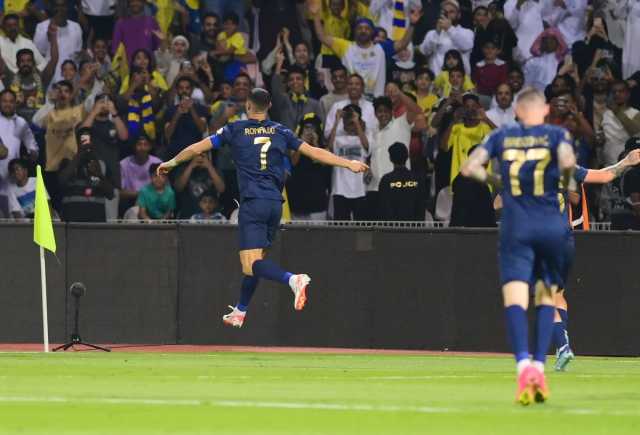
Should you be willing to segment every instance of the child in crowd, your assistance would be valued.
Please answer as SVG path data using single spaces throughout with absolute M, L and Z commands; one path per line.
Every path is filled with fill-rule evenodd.
M 10 182 L 7 189 L 9 198 L 9 204 L 19 204 L 20 208 L 11 210 L 12 214 L 18 217 L 33 218 L 35 207 L 35 198 L 36 178 L 28 176 L 28 165 L 26 161 L 21 159 L 14 159 L 9 162 L 8 168 L 10 176 Z
M 169 219 L 173 218 L 176 208 L 176 199 L 174 191 L 169 184 L 166 175 L 157 175 L 157 169 L 159 164 L 155 163 L 149 167 L 149 174 L 151 182 L 142 188 L 138 194 L 139 218 L 147 220 L 152 219 Z
M 438 103 L 438 98 L 433 91 L 434 72 L 425 66 L 417 70 L 415 83 L 416 85 L 416 99 L 426 118 L 428 119 L 434 106 Z
M 450 95 L 452 87 L 449 75 L 451 70 L 454 68 L 461 69 L 464 75 L 464 80 L 462 84 L 461 92 L 467 92 L 472 91 L 475 87 L 474 83 L 471 80 L 464 69 L 464 65 L 462 57 L 459 51 L 455 50 L 449 50 L 445 55 L 445 59 L 442 72 L 437 76 L 434 82 L 434 86 L 438 94 L 442 97 L 446 98 Z
M 190 221 L 217 221 L 226 222 L 227 220 L 223 214 L 219 210 L 219 202 L 215 193 L 210 191 L 206 191 L 199 197 L 199 205 L 201 212 L 193 215 Z
M 473 81 L 476 85 L 478 94 L 480 95 L 481 101 L 484 107 L 489 107 L 492 96 L 495 95 L 497 88 L 501 83 L 505 83 L 508 78 L 508 67 L 505 62 L 498 58 L 500 50 L 496 42 L 490 39 L 484 42 L 482 49 L 484 57 L 482 61 L 477 63 L 474 71 L 472 75 Z

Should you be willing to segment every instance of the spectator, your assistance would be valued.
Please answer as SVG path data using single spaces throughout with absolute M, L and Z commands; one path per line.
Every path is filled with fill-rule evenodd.
M 496 97 L 497 105 L 485 113 L 489 119 L 496 128 L 499 128 L 507 124 L 515 121 L 515 112 L 513 106 L 513 94 L 510 86 L 506 83 L 502 83 L 497 88 Z
M 147 71 L 150 77 L 150 88 L 154 88 L 158 90 L 158 96 L 160 91 L 165 92 L 169 89 L 169 87 L 163 75 L 157 70 L 152 57 L 148 51 L 144 49 L 141 49 L 134 52 L 133 55 L 132 70 L 136 67 Z M 130 75 L 123 78 L 119 93 L 127 95 L 126 94 L 129 89 L 129 83 Z
M 558 67 L 567 50 L 567 46 L 563 40 L 561 35 L 557 30 L 549 28 L 539 35 L 531 47 L 531 53 L 534 57 L 525 64 L 524 69 L 525 82 L 527 86 L 533 86 L 542 92 L 553 81 L 558 71 Z
M 173 219 L 176 208 L 176 200 L 174 191 L 169 184 L 166 176 L 157 174 L 158 164 L 152 164 L 149 169 L 149 174 L 151 182 L 142 188 L 139 193 L 137 203 L 139 207 L 139 218 L 144 220 L 157 219 Z
M 486 40 L 491 40 L 495 41 L 500 52 L 499 58 L 508 64 L 513 62 L 513 51 L 517 44 L 518 40 L 512 28 L 507 20 L 501 15 L 490 14 L 488 8 L 483 6 L 479 6 L 474 9 L 475 34 L 474 45 L 470 58 L 470 62 L 473 70 L 475 65 L 483 59 L 482 47 Z
M 152 140 L 156 140 L 156 114 L 162 103 L 159 93 L 159 89 L 153 85 L 148 71 L 138 67 L 133 67 L 130 74 L 131 80 L 131 85 L 122 96 L 127 108 L 127 118 L 129 135 L 133 137 L 137 136 L 142 132 L 149 136 Z
M 490 123 L 480 105 L 478 97 L 473 94 L 465 94 L 463 97 L 463 109 L 456 112 L 456 119 L 453 124 L 443 136 L 442 141 L 443 147 L 452 151 L 450 182 L 453 182 L 467 158 L 469 149 L 474 146 L 480 144 L 491 131 Z
M 120 154 L 120 143 L 127 141 L 129 137 L 127 126 L 120 117 L 113 101 L 108 94 L 102 94 L 97 96 L 95 102 L 91 111 L 80 126 L 91 130 L 92 145 L 98 159 L 104 162 L 111 176 L 110 182 L 114 187 L 119 189 L 121 187 Z
M 109 87 L 112 92 L 115 88 L 116 89 L 113 75 L 115 75 L 112 69 L 111 60 L 110 56 L 108 54 L 108 46 L 106 40 L 102 39 L 94 39 L 91 48 L 91 58 L 97 65 L 97 76 L 98 80 L 104 81 L 109 83 Z
M 71 159 L 63 159 L 60 164 L 60 170 L 58 175 L 62 193 L 62 217 L 65 222 L 106 222 L 106 211 L 105 204 L 107 199 L 114 199 L 114 189 L 109 180 L 110 178 L 106 166 L 103 161 L 99 160 L 93 149 L 90 129 L 80 128 L 77 133 L 78 152 L 73 155 Z M 72 136 L 77 136 L 72 132 Z
M 622 0 L 617 3 L 617 16 L 626 16 L 625 40 L 623 50 L 623 78 L 627 78 L 636 72 L 640 70 L 640 54 L 635 46 L 640 38 L 640 1 Z
M 17 112 L 28 121 L 31 121 L 35 112 L 45 104 L 45 93 L 53 75 L 58 58 L 57 41 L 52 30 L 50 37 L 52 41 L 51 58 L 42 73 L 37 70 L 33 51 L 27 48 L 19 50 L 16 55 L 16 63 L 18 67 L 18 72 L 8 79 L 9 87 L 16 95 L 17 99 Z
M 433 91 L 433 82 L 435 77 L 433 72 L 429 68 L 423 67 L 416 72 L 416 78 L 415 82 L 416 86 L 416 95 L 417 103 L 423 111 L 425 117 L 428 119 L 434 106 L 438 103 L 438 98 Z
M 227 220 L 225 216 L 220 211 L 218 198 L 215 192 L 204 191 L 200 196 L 198 204 L 200 212 L 193 215 L 190 220 L 193 222 L 204 221 L 213 221 L 226 222 Z
M 286 186 L 292 220 L 297 221 L 322 221 L 327 220 L 327 209 L 331 187 L 332 168 L 314 161 L 296 151 L 292 157 L 292 170 L 291 175 L 287 180 Z M 301 139 L 310 145 L 324 149 L 321 121 L 317 116 L 311 115 L 304 118 L 299 125 L 298 134 Z
M 134 153 L 120 161 L 121 189 L 120 193 L 121 209 L 125 209 L 133 205 L 138 196 L 138 192 L 146 185 L 152 181 L 149 175 L 150 166 L 154 164 L 158 164 L 162 162 L 159 158 L 150 154 L 153 147 L 151 139 L 147 136 L 142 134 L 136 138 L 133 147 Z
M 604 165 L 608 166 L 618 162 L 618 157 L 624 150 L 625 143 L 632 137 L 640 135 L 640 111 L 628 106 L 629 96 L 630 96 L 628 84 L 622 80 L 614 83 L 611 87 L 612 100 L 608 109 L 603 116 L 603 128 L 605 137 L 604 154 Z
M 61 80 L 66 80 L 73 84 L 77 90 L 78 78 L 78 69 L 74 61 L 68 59 L 63 61 L 60 68 Z
M 18 15 L 14 14 L 6 14 L 3 19 L 3 24 L 2 28 L 4 32 L 4 36 L 0 36 L 0 51 L 2 60 L 8 69 L 14 74 L 18 73 L 17 57 L 17 53 L 24 49 L 29 49 L 34 56 L 35 63 L 39 71 L 44 71 L 48 63 L 31 40 L 19 34 L 20 24 L 20 19 Z
M 223 18 L 223 31 L 218 34 L 218 44 L 216 49 L 212 54 L 215 59 L 220 63 L 223 70 L 223 74 L 220 78 L 224 77 L 225 80 L 233 80 L 244 67 L 246 63 L 254 63 L 256 59 L 254 54 L 248 51 L 245 40 L 238 30 L 239 20 L 238 16 L 234 12 L 229 12 Z
M 578 41 L 572 47 L 572 56 L 575 63 L 577 64 L 580 77 L 583 77 L 588 69 L 592 66 L 601 67 L 600 62 L 603 61 L 620 76 L 622 71 L 622 50 L 617 46 L 612 43 L 609 39 L 607 28 L 604 19 L 600 16 L 590 17 L 587 23 L 587 28 L 590 29 L 584 41 Z
M 97 78 L 98 70 L 98 64 L 90 60 L 85 60 L 80 63 L 79 70 L 79 75 L 77 82 L 76 103 L 82 103 L 86 102 L 87 106 L 91 107 L 95 102 L 96 97 L 105 91 L 105 83 Z
M 86 21 L 85 27 L 88 31 L 86 38 L 90 46 L 96 39 L 111 40 L 113 35 L 115 20 L 114 16 L 116 0 L 83 0 L 81 3 L 81 9 Z
M 326 117 L 325 130 L 324 128 L 325 137 L 328 138 L 336 120 L 338 121 L 337 132 L 339 135 L 344 133 L 343 118 L 336 116 L 337 112 L 349 105 L 357 105 L 360 109 L 361 117 L 365 124 L 365 128 L 367 132 L 372 133 L 377 125 L 374 108 L 372 103 L 368 101 L 363 97 L 364 85 L 364 81 L 361 76 L 355 74 L 349 75 L 347 87 L 348 99 L 334 103 L 329 113 Z
M 164 121 L 165 128 L 164 132 L 169 144 L 169 152 L 170 156 L 174 156 L 189 145 L 201 140 L 207 129 L 208 113 L 205 107 L 195 102 L 191 97 L 194 86 L 192 80 L 186 77 L 181 77 L 176 80 L 175 85 L 178 102 L 166 110 Z
M 455 50 L 449 50 L 444 57 L 444 63 L 441 71 L 437 76 L 434 82 L 434 87 L 436 88 L 439 95 L 445 98 L 449 96 L 452 89 L 452 81 L 450 77 L 451 70 L 462 71 L 462 81 L 458 85 L 459 80 L 453 80 L 456 84 L 455 87 L 458 92 L 468 92 L 473 90 L 475 86 L 466 72 L 460 51 Z
M 144 0 L 128 0 L 128 16 L 124 16 L 118 19 L 115 25 L 112 46 L 113 53 L 115 54 L 122 43 L 126 51 L 127 59 L 131 65 L 137 51 L 143 49 L 150 53 L 156 52 L 160 44 L 160 28 L 155 18 L 144 14 Z
M 333 86 L 333 90 L 320 98 L 320 102 L 322 109 L 322 113 L 326 114 L 329 113 L 334 103 L 348 99 L 347 84 L 347 70 L 342 64 L 335 66 L 331 69 L 331 81 Z
M 36 177 L 29 177 L 29 162 L 22 159 L 14 159 L 9 162 L 8 168 L 10 176 L 7 191 L 9 198 L 9 204 L 18 204 L 19 208 L 11 210 L 14 217 L 29 218 L 33 218 L 35 206 Z
M 225 185 L 222 178 L 214 167 L 208 154 L 205 153 L 198 156 L 177 170 L 174 175 L 174 187 L 177 194 L 178 206 L 179 211 L 176 216 L 180 219 L 188 219 L 198 211 L 198 204 L 200 196 L 205 192 L 210 192 L 217 197 L 225 191 Z
M 193 40 L 194 50 L 195 53 L 204 53 L 209 57 L 213 57 L 211 53 L 216 50 L 217 46 L 218 35 L 220 31 L 220 16 L 211 12 L 207 12 L 203 17 L 203 27 L 198 39 Z
M 243 22 L 247 11 L 245 2 L 234 0 L 204 0 L 201 4 L 201 9 L 206 13 L 213 13 L 220 17 L 224 16 L 226 14 L 232 13 L 237 16 L 239 21 L 241 21 L 242 28 L 246 30 L 246 23 Z
M 436 29 L 428 32 L 424 40 L 419 47 L 420 51 L 429 58 L 428 64 L 431 70 L 438 76 L 444 63 L 445 59 L 445 54 L 450 50 L 454 49 L 461 53 L 465 70 L 470 72 L 469 58 L 473 45 L 474 39 L 474 35 L 472 31 L 463 27 L 459 24 L 460 16 L 460 7 L 458 1 L 454 0 L 446 0 L 441 3 L 441 17 L 437 20 Z
M 37 24 L 34 39 L 35 45 L 46 58 L 52 59 L 52 48 L 51 39 L 55 35 L 57 41 L 58 53 L 58 61 L 53 78 L 54 83 L 62 78 L 61 71 L 62 62 L 68 59 L 73 59 L 76 54 L 81 51 L 83 46 L 82 29 L 78 23 L 68 19 L 68 7 L 69 3 L 65 0 L 52 0 L 52 5 L 53 17 Z
M 498 59 L 499 51 L 498 47 L 495 41 L 490 39 L 485 41 L 482 48 L 484 57 L 482 61 L 477 64 L 472 76 L 472 79 L 475 84 L 484 106 L 488 107 L 492 98 L 496 92 L 498 85 L 507 81 L 508 71 L 508 67 L 504 61 Z
M 514 59 L 523 64 L 526 63 L 531 56 L 531 48 L 535 40 L 544 30 L 542 13 L 544 3 L 536 0 L 507 0 L 504 5 L 504 15 L 516 33 L 518 44 Z
M 349 39 L 351 32 L 350 20 L 354 18 L 354 12 L 353 7 L 348 9 L 348 13 L 344 13 L 347 7 L 346 0 L 323 0 L 322 4 L 323 8 L 322 19 L 325 32 L 336 37 L 347 40 Z M 323 65 L 327 66 L 331 62 L 326 58 L 333 58 L 337 59 L 334 52 L 330 47 L 323 45 L 320 52 L 323 61 Z
M 550 27 L 558 29 L 567 45 L 570 47 L 576 42 L 583 40 L 585 36 L 585 25 L 588 0 L 555 0 L 546 4 L 543 13 L 543 19 Z
M 189 62 L 188 55 L 190 44 L 187 38 L 181 35 L 175 36 L 171 42 L 171 46 L 170 48 L 166 46 L 164 35 L 161 39 L 161 47 L 156 53 L 156 55 L 158 70 L 166 80 L 169 87 L 173 86 L 174 82 L 180 71 L 181 65 L 185 62 Z
M 317 8 L 309 7 L 314 19 L 314 27 L 319 40 L 337 54 L 341 61 L 351 73 L 356 73 L 363 77 L 365 85 L 365 93 L 372 96 L 379 96 L 383 94 L 386 81 L 386 51 L 390 57 L 394 54 L 405 49 L 411 40 L 413 33 L 413 25 L 411 25 L 401 40 L 391 43 L 386 50 L 379 44 L 374 43 L 374 35 L 375 27 L 370 19 L 360 18 L 356 21 L 353 29 L 354 41 L 337 38 L 326 33 L 320 20 L 319 9 L 319 4 Z M 416 22 L 420 15 L 415 12 L 412 16 L 412 23 Z
M 373 101 L 378 124 L 378 128 L 369 146 L 370 162 L 370 172 L 367 187 L 367 206 L 369 220 L 377 220 L 379 208 L 379 187 L 382 176 L 392 171 L 394 167 L 392 162 L 389 158 L 389 150 L 392 145 L 399 143 L 408 149 L 411 139 L 411 131 L 415 119 L 422 111 L 413 99 L 401 91 L 396 83 L 388 83 L 387 88 L 393 98 L 386 97 L 380 97 Z M 402 115 L 393 117 L 393 99 L 398 99 L 406 109 Z
M 50 102 L 33 115 L 33 122 L 37 127 L 46 128 L 45 138 L 46 142 L 46 171 L 54 172 L 58 170 L 63 159 L 72 160 L 77 153 L 78 145 L 76 141 L 75 128 L 84 120 L 85 112 L 83 105 L 72 105 L 74 89 L 72 83 L 65 81 L 60 81 L 54 87 L 49 98 Z
M 284 53 L 280 52 L 278 55 L 277 65 L 273 76 L 271 85 L 273 98 L 273 104 L 272 109 L 273 119 L 293 130 L 308 113 L 316 113 L 323 121 L 324 117 L 320 103 L 316 100 L 309 97 L 305 89 L 305 76 L 304 71 L 295 65 L 289 68 L 287 76 L 287 85 L 285 89 L 282 69 L 284 60 Z
M 326 91 L 321 83 L 320 83 L 318 75 L 312 62 L 310 46 L 304 42 L 297 42 L 293 49 L 293 59 L 294 61 L 292 65 L 300 69 L 304 74 L 304 84 L 306 92 L 313 98 L 317 100 L 326 93 Z
M 410 19 L 410 11 L 422 9 L 422 2 L 419 0 L 372 0 L 369 7 L 369 11 L 372 16 L 378 17 L 377 25 L 385 30 L 386 34 L 394 41 L 400 40 L 404 36 L 404 32 L 409 25 Z
M 449 227 L 496 227 L 496 218 L 491 193 L 487 184 L 479 183 L 475 180 L 465 177 L 461 174 L 458 174 L 453 181 L 452 186 L 453 199 Z M 473 146 L 468 150 L 467 157 L 477 147 Z
M 369 145 L 372 140 L 371 135 L 365 132 L 365 126 L 362 120 L 360 106 L 350 104 L 336 111 L 333 125 L 328 142 L 328 149 L 341 157 L 351 160 L 365 161 L 368 153 Z M 364 220 L 366 216 L 366 196 L 363 174 L 355 174 L 346 169 L 337 167 L 333 169 L 332 186 L 332 194 L 335 220 Z M 338 126 L 341 120 L 344 124 L 344 133 L 338 133 Z
M 31 130 L 25 119 L 16 114 L 16 95 L 10 90 L 4 90 L 0 92 L 0 140 L 7 152 L 7 156 L 2 160 L 0 160 L 0 183 L 8 178 L 8 162 L 21 156 L 21 147 L 25 147 L 29 161 L 34 162 L 38 159 L 39 150 Z
M 516 67 L 512 67 L 509 72 L 507 82 L 511 90 L 513 102 L 516 100 L 524 85 L 524 75 L 520 69 Z M 491 109 L 498 107 L 496 96 L 493 97 L 491 104 Z
M 389 159 L 393 165 L 393 170 L 382 177 L 379 186 L 379 218 L 384 221 L 425 221 L 427 191 L 425 179 L 412 172 L 407 168 L 408 152 L 407 148 L 404 144 L 397 142 L 388 148 Z

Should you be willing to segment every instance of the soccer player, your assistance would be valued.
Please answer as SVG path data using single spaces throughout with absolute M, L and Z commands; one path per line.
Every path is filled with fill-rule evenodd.
M 365 172 L 369 167 L 360 161 L 343 159 L 323 149 L 312 146 L 298 139 L 290 129 L 267 119 L 267 113 L 271 105 L 271 95 L 264 89 L 254 88 L 245 103 L 248 119 L 228 124 L 209 137 L 187 147 L 172 159 L 159 165 L 158 172 L 165 174 L 178 165 L 212 149 L 218 149 L 225 144 L 230 145 L 236 166 L 240 196 L 240 203 L 238 223 L 240 250 L 239 254 L 244 276 L 238 304 L 233 307 L 231 312 L 223 316 L 223 322 L 227 325 L 240 328 L 244 322 L 248 305 L 261 277 L 290 286 L 294 294 L 294 310 L 302 310 L 306 302 L 306 290 L 311 278 L 305 274 L 291 274 L 266 258 L 266 249 L 270 247 L 280 224 L 282 209 L 282 191 L 285 180 L 285 159 L 289 151 L 298 151 L 311 159 L 328 165 L 347 168 L 355 173 Z
M 491 133 L 482 145 L 472 153 L 460 172 L 483 182 L 487 181 L 488 175 L 483 165 L 492 158 L 497 158 L 500 164 L 500 175 L 503 185 L 503 209 L 499 237 L 499 266 L 508 332 L 517 364 L 517 386 L 516 401 L 524 405 L 547 400 L 549 393 L 544 373 L 546 354 L 551 342 L 555 309 L 554 295 L 563 280 L 563 269 L 570 230 L 560 209 L 558 196 L 560 180 L 569 181 L 576 164 L 570 134 L 562 128 L 544 124 L 549 109 L 543 93 L 531 88 L 521 92 L 516 101 L 516 113 L 520 123 L 510 124 Z M 530 284 L 535 284 L 536 324 L 536 337 L 533 349 L 533 362 L 529 356 L 527 311 Z
M 556 362 L 554 367 L 556 371 L 564 371 L 569 363 L 573 360 L 575 356 L 569 345 L 568 325 L 568 305 L 564 294 L 570 268 L 575 249 L 575 240 L 571 232 L 567 246 L 567 261 L 565 263 L 563 273 L 563 284 L 556 293 L 555 298 L 556 312 L 554 320 L 553 333 L 553 342 L 556 348 Z M 580 166 L 576 166 L 574 177 L 575 181 L 579 184 L 583 183 L 590 184 L 606 184 L 613 181 L 624 173 L 628 168 L 640 164 L 640 149 L 636 149 L 630 151 L 623 159 L 614 165 L 599 170 L 587 169 Z M 566 220 L 571 226 L 568 211 L 570 206 L 569 201 L 565 199 L 564 204 L 560 205 Z

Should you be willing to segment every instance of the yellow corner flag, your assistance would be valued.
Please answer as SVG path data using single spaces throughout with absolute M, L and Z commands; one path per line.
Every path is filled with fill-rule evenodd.
M 34 242 L 44 248 L 54 253 L 56 252 L 56 244 L 50 212 L 48 201 L 48 197 L 42 175 L 41 167 L 39 164 L 37 167 L 35 204 L 34 229 Z

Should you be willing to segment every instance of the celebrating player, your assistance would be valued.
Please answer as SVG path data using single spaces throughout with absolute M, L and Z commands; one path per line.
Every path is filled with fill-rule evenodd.
M 569 363 L 573 360 L 575 356 L 569 345 L 568 325 L 568 305 L 564 294 L 570 268 L 575 249 L 575 242 L 572 232 L 567 245 L 567 261 L 564 266 L 563 275 L 564 284 L 559 288 L 555 296 L 556 313 L 554 321 L 553 340 L 556 350 L 556 357 L 555 370 L 560 371 L 564 371 Z M 599 170 L 587 169 L 580 166 L 576 166 L 574 177 L 577 183 L 594 184 L 606 184 L 611 182 L 624 173 L 627 168 L 640 164 L 640 149 L 633 149 L 623 159 L 614 165 Z M 566 221 L 570 223 L 569 214 L 568 212 L 570 207 L 569 201 L 565 200 L 561 207 L 565 217 Z
M 236 327 L 242 327 L 250 300 L 261 278 L 278 282 L 290 286 L 294 294 L 294 310 L 302 310 L 306 301 L 306 290 L 311 278 L 305 274 L 291 274 L 266 258 L 266 249 L 270 247 L 280 223 L 282 210 L 282 191 L 285 179 L 285 159 L 289 151 L 298 151 L 313 160 L 333 166 L 346 168 L 356 173 L 365 172 L 368 168 L 364 163 L 341 158 L 325 150 L 311 146 L 297 138 L 292 131 L 277 123 L 267 120 L 267 112 L 271 106 L 271 96 L 267 90 L 256 88 L 251 91 L 246 103 L 247 119 L 227 125 L 208 138 L 189 146 L 172 159 L 161 164 L 158 169 L 158 174 L 166 174 L 177 165 L 213 148 L 218 149 L 224 144 L 230 145 L 236 166 L 240 193 L 240 205 L 238 222 L 240 250 L 239 254 L 244 276 L 239 301 L 229 314 L 223 316 L 223 323 Z
M 542 93 L 531 88 L 521 92 L 516 101 L 516 114 L 521 123 L 508 125 L 490 134 L 482 146 L 476 149 L 462 168 L 462 174 L 484 182 L 489 175 L 483 165 L 492 158 L 497 158 L 500 163 L 500 173 L 503 184 L 503 209 L 499 239 L 499 267 L 509 336 L 517 364 L 518 374 L 516 400 L 524 406 L 534 401 L 543 403 L 548 397 L 549 393 L 544 374 L 544 366 L 547 351 L 551 342 L 555 309 L 554 294 L 563 281 L 563 269 L 566 259 L 566 249 L 570 231 L 560 208 L 558 197 L 560 180 L 570 180 L 576 163 L 569 133 L 561 128 L 543 124 L 549 108 Z M 536 338 L 532 362 L 529 357 L 527 311 L 530 284 L 535 284 L 536 322 Z

